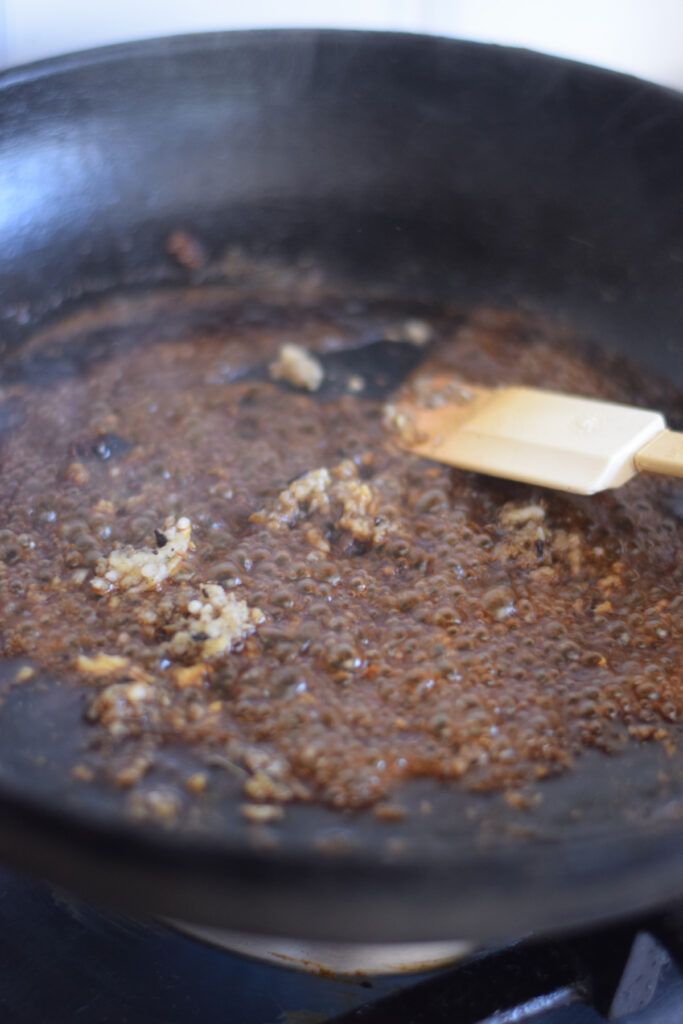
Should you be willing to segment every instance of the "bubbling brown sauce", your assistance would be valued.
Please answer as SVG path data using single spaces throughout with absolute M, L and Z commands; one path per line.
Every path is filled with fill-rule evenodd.
M 211 785 L 211 766 L 222 761 L 243 774 L 244 814 L 253 821 L 275 820 L 290 801 L 316 801 L 339 809 L 374 805 L 385 817 L 400 816 L 400 783 L 418 776 L 446 780 L 473 790 L 505 789 L 513 802 L 520 788 L 569 769 L 587 746 L 614 754 L 631 742 L 656 741 L 673 751 L 676 724 L 683 713 L 681 492 L 669 481 L 643 475 L 619 490 L 585 498 L 500 481 L 438 465 L 401 451 L 382 422 L 382 406 L 354 392 L 327 403 L 275 383 L 234 380 L 238 367 L 272 360 L 282 342 L 293 341 L 313 351 L 357 342 L 369 332 L 401 331 L 400 317 L 385 308 L 342 311 L 332 306 L 257 319 L 227 317 L 220 331 L 114 350 L 107 358 L 46 388 L 20 380 L 3 388 L 0 614 L 3 655 L 19 656 L 86 689 L 95 756 L 73 770 L 84 783 L 96 776 L 128 790 L 133 810 L 140 784 L 166 747 L 188 746 L 201 767 L 179 783 L 194 794 Z M 670 403 L 657 384 L 615 363 L 606 368 L 565 331 L 522 315 L 477 311 L 465 317 L 438 310 L 429 322 L 436 338 L 422 367 L 485 384 L 523 383 L 652 406 Z M 103 585 L 111 552 L 126 545 L 155 557 L 165 525 L 190 520 L 192 542 L 167 575 L 145 587 Z M 208 585 L 212 599 L 241 608 L 243 628 L 226 644 L 210 642 L 202 627 Z M 147 791 L 139 812 L 170 819 L 178 810 L 172 799 Z M 324 498 L 316 499 L 307 475 L 320 470 Z M 25 667 L 17 674 L 17 686 L 33 671 Z

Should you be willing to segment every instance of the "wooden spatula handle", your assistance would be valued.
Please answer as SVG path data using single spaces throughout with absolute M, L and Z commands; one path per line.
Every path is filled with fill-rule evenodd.
M 683 432 L 664 430 L 635 454 L 634 462 L 638 470 L 683 477 Z

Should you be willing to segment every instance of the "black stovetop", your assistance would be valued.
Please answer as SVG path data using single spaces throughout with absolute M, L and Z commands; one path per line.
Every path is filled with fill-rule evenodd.
M 476 956 L 463 964 L 426 975 L 350 981 L 304 974 L 290 969 L 263 965 L 199 943 L 160 926 L 133 922 L 72 899 L 3 869 L 0 876 L 0 1020 L 5 1024 L 165 1024 L 315 1024 L 322 1021 L 349 1024 L 515 1024 L 532 1020 L 537 1024 L 592 1024 L 609 1019 L 631 1024 L 683 1024 L 683 976 L 679 969 L 683 915 L 671 911 L 566 938 L 518 945 Z

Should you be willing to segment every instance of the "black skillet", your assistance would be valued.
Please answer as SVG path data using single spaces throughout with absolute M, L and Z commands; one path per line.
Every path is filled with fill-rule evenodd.
M 164 302 L 193 301 L 243 283 L 230 252 L 294 268 L 293 280 L 319 267 L 351 297 L 373 292 L 427 307 L 431 301 L 480 302 L 546 312 L 683 385 L 680 326 L 683 321 L 683 98 L 639 81 L 526 52 L 412 36 L 323 32 L 267 32 L 157 40 L 67 57 L 6 73 L 0 80 L 0 305 L 3 358 L 16 367 L 34 332 L 104 296 L 115 296 L 92 352 L 105 359 L 109 340 L 133 328 L 138 303 L 154 288 L 162 333 Z M 404 795 L 414 809 L 428 797 L 433 814 L 413 814 L 401 826 L 301 806 L 267 834 L 247 827 L 236 812 L 237 793 L 225 782 L 221 802 L 176 830 L 126 822 L 117 794 L 67 783 L 65 763 L 83 739 L 76 691 L 55 681 L 39 681 L 30 687 L 8 688 L 0 714 L 0 853 L 8 860 L 84 894 L 127 908 L 259 932 L 341 940 L 502 939 L 624 913 L 683 895 L 683 757 L 644 745 L 613 759 L 586 753 L 572 773 L 545 786 L 542 806 L 530 812 L 514 811 L 497 798 L 473 797 L 422 782 Z M 180 227 L 199 241 L 207 263 L 201 272 L 168 256 L 167 238 Z M 77 366 L 67 347 L 53 364 L 68 373 Z

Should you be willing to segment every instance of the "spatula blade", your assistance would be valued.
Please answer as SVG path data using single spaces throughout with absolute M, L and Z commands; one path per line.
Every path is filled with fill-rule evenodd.
M 636 473 L 634 456 L 642 446 L 666 428 L 666 423 L 659 412 L 526 387 L 511 387 L 492 390 L 472 388 L 472 400 L 447 402 L 429 409 L 408 398 L 398 406 L 411 425 L 415 441 L 406 435 L 399 441 L 403 447 L 436 461 L 495 476 L 581 494 L 588 494 L 620 486 Z M 426 390 L 422 381 L 420 392 L 423 396 Z

